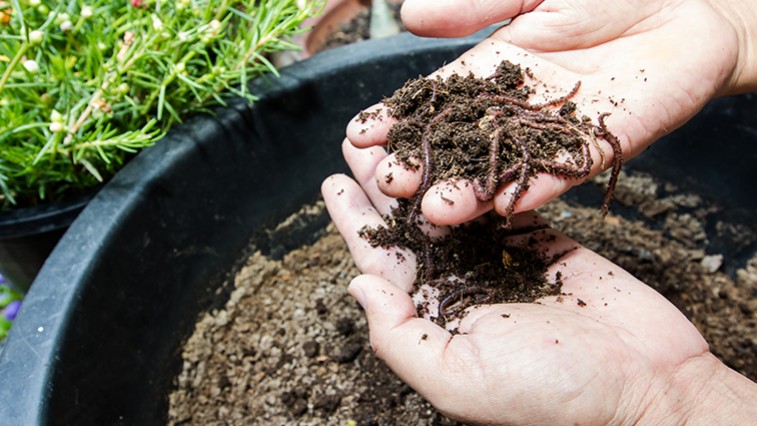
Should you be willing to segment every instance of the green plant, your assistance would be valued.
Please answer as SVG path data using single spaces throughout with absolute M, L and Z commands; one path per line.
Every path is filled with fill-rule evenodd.
M 247 91 L 247 80 L 277 69 L 266 59 L 269 53 L 297 48 L 288 38 L 298 32 L 302 21 L 320 11 L 322 2 L 311 0 L 89 0 L 85 1 L 7 0 L 0 3 L 0 210 L 60 199 L 68 194 L 85 191 L 108 179 L 137 151 L 156 142 L 173 126 L 193 114 L 224 103 L 224 97 L 230 94 L 254 101 L 254 94 Z

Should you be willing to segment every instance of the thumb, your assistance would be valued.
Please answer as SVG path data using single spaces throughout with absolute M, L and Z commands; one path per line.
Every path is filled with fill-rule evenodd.
M 417 317 L 415 305 L 409 295 L 384 279 L 373 275 L 361 275 L 352 280 L 348 290 L 364 309 L 368 322 L 371 344 L 376 354 L 406 383 L 423 395 L 427 396 L 440 386 L 442 378 L 439 374 L 445 348 L 451 337 L 448 332 L 430 321 Z
M 417 35 L 429 37 L 460 37 L 469 35 L 490 25 L 507 20 L 521 14 L 532 10 L 540 4 L 543 0 L 406 0 L 402 7 L 402 17 L 403 23 L 407 29 Z

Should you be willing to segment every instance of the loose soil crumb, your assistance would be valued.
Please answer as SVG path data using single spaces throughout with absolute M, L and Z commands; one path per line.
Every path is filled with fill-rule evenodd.
M 358 273 L 341 238 L 330 225 L 325 235 L 315 243 L 290 252 L 280 262 L 255 253 L 235 278 L 235 289 L 224 308 L 204 314 L 183 350 L 184 368 L 170 397 L 169 424 L 252 425 L 260 424 L 343 425 L 352 419 L 360 425 L 397 424 L 428 425 L 455 425 L 394 376 L 371 352 L 364 315 L 345 290 L 351 278 Z M 557 228 L 615 262 L 671 300 L 702 331 L 714 354 L 728 365 L 753 380 L 757 380 L 757 254 L 735 273 L 735 278 L 703 265 L 703 259 L 718 253 L 708 253 L 708 240 L 677 240 L 677 228 L 691 228 L 691 221 L 677 219 L 686 213 L 703 223 L 711 219 L 701 213 L 717 210 L 694 194 L 661 195 L 649 189 L 649 183 L 663 187 L 644 174 L 621 178 L 618 193 L 628 196 L 629 218 L 612 215 L 601 221 L 594 206 L 584 207 L 557 200 L 540 209 L 542 214 Z M 664 213 L 654 214 L 660 227 L 652 227 L 643 212 L 659 211 L 665 205 Z

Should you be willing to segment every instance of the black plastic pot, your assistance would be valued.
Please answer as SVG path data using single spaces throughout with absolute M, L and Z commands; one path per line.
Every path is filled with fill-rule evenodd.
M 10 287 L 19 292 L 25 293 L 28 289 L 44 262 L 68 227 L 91 199 L 93 195 L 87 194 L 62 202 L 14 210 L 0 214 L 0 272 L 6 279 Z
M 345 170 L 339 148 L 347 121 L 360 109 L 391 93 L 407 79 L 427 73 L 458 55 L 482 36 L 461 40 L 421 40 L 406 34 L 331 50 L 283 70 L 281 79 L 258 83 L 255 90 L 263 95 L 253 109 L 237 103 L 219 112 L 216 118 L 200 119 L 171 133 L 165 140 L 139 155 L 95 197 L 71 227 L 48 259 L 28 295 L 0 359 L 0 419 L 9 424 L 164 424 L 172 378 L 180 371 L 180 347 L 201 312 L 214 303 L 251 240 L 273 252 L 287 249 L 289 239 L 264 233 L 265 228 L 318 198 L 319 183 L 331 173 Z M 756 180 L 755 162 L 757 98 L 745 96 L 717 101 L 683 129 L 672 135 L 629 166 L 657 171 L 680 184 L 681 189 L 711 195 L 733 219 L 750 227 L 757 207 L 750 184 Z M 702 147 L 717 145 L 719 158 Z

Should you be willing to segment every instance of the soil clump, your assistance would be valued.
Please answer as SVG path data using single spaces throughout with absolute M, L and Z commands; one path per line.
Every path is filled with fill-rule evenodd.
M 501 62 L 492 75 L 484 78 L 454 74 L 444 79 L 423 77 L 409 81 L 383 102 L 398 121 L 390 130 L 387 137 L 387 152 L 396 154 L 402 165 L 410 169 L 422 169 L 423 179 L 417 194 L 421 196 L 434 184 L 447 180 L 466 179 L 472 185 L 478 200 L 490 201 L 500 186 L 515 181 L 514 195 L 502 215 L 508 218 L 536 173 L 542 172 L 569 179 L 579 179 L 588 177 L 593 161 L 589 151 L 592 143 L 602 152 L 597 139 L 604 139 L 613 148 L 612 171 L 602 209 L 603 214 L 607 212 L 614 187 L 623 161 L 619 141 L 604 125 L 608 113 L 599 114 L 596 126 L 588 116 L 576 117 L 576 104 L 570 100 L 580 90 L 580 80 L 562 96 L 540 103 L 529 102 L 535 91 L 525 83 L 525 75 L 520 66 L 506 60 Z M 409 221 L 415 223 L 420 215 L 416 207 Z M 414 196 L 413 201 L 417 203 L 421 200 Z
M 605 114 L 599 115 L 596 126 L 588 117 L 576 118 L 576 105 L 570 100 L 580 88 L 580 81 L 564 95 L 541 103 L 530 102 L 533 91 L 525 82 L 524 72 L 519 65 L 503 61 L 488 79 L 454 74 L 444 79 L 422 77 L 408 82 L 383 102 L 397 121 L 388 132 L 387 151 L 396 154 L 401 166 L 421 171 L 423 178 L 417 193 L 409 199 L 401 199 L 386 219 L 387 228 L 362 229 L 360 234 L 374 246 L 407 248 L 418 255 L 416 289 L 432 287 L 439 298 L 438 310 L 430 312 L 428 299 L 417 306 L 420 316 L 431 318 L 441 325 L 464 314 L 469 306 L 486 303 L 531 302 L 543 296 L 560 294 L 560 283 L 545 282 L 544 271 L 556 259 L 546 259 L 535 237 L 516 247 L 504 242 L 514 235 L 531 233 L 537 226 L 511 230 L 510 218 L 517 202 L 528 188 L 532 177 L 541 172 L 569 179 L 580 179 L 589 175 L 592 164 L 590 145 L 603 138 L 613 148 L 612 169 L 600 214 L 606 215 L 623 159 L 619 143 L 604 125 Z M 422 198 L 433 185 L 446 180 L 468 182 L 481 202 L 492 200 L 498 187 L 514 181 L 514 193 L 501 218 L 491 214 L 484 220 L 452 228 L 449 234 L 432 238 L 419 229 L 422 219 L 420 208 Z M 366 120 L 371 117 L 366 113 L 362 118 Z

